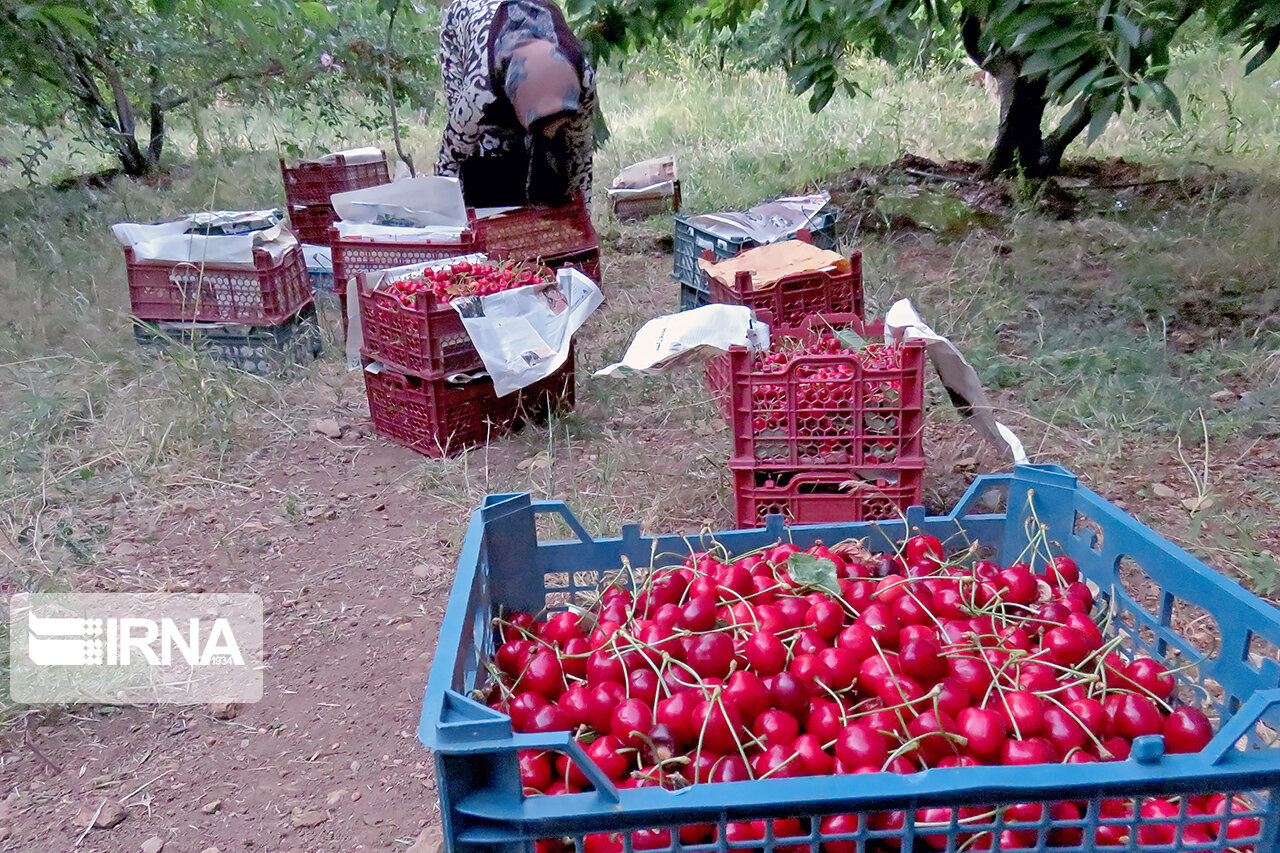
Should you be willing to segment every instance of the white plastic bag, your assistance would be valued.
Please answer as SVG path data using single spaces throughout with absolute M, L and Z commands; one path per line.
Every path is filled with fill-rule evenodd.
M 112 225 L 113 234 L 120 244 L 131 247 L 138 260 L 155 260 L 168 262 L 253 267 L 255 247 L 264 248 L 277 259 L 298 242 L 292 235 L 282 233 L 283 227 L 280 222 L 269 228 L 228 235 L 208 235 L 192 232 L 194 222 L 210 223 L 219 218 L 233 219 L 238 216 L 262 214 L 267 211 L 239 212 L 212 211 L 158 224 L 116 223 Z
M 331 200 L 335 211 L 343 221 L 358 223 L 416 228 L 431 226 L 462 228 L 467 224 L 466 208 L 458 179 L 442 176 L 422 176 L 332 195 Z

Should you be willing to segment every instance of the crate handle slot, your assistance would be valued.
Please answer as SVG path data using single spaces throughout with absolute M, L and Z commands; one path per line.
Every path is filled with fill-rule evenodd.
M 551 515 L 556 515 L 560 517 L 578 538 L 579 542 L 591 544 L 594 540 L 563 501 L 542 500 L 531 502 L 533 510 L 536 514 Z
M 1274 708 L 1280 705 L 1280 689 L 1270 689 L 1257 692 L 1249 698 L 1231 718 L 1221 726 L 1218 732 L 1203 751 L 1209 756 L 1212 765 L 1219 765 L 1230 762 L 1231 757 L 1237 754 L 1236 744 Z
M 445 691 L 442 712 L 436 728 L 442 742 L 463 743 L 484 737 L 499 738 L 510 737 L 511 723 L 510 717 L 451 689 Z

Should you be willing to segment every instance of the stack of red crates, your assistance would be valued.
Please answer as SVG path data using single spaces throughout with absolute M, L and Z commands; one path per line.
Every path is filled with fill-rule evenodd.
M 205 262 L 180 262 L 139 258 L 130 246 L 123 247 L 133 317 L 159 332 L 140 335 L 139 340 L 187 339 L 270 340 L 283 351 L 294 351 L 294 337 L 314 335 L 313 295 L 301 246 L 293 241 L 284 251 L 273 253 L 261 248 L 254 249 L 252 265 Z M 271 353 L 261 353 L 263 362 L 270 360 Z
M 760 526 L 770 513 L 781 513 L 793 524 L 856 521 L 897 517 L 907 507 L 921 502 L 924 469 L 923 424 L 924 347 L 918 341 L 874 353 L 843 351 L 813 355 L 793 355 L 780 364 L 765 365 L 743 346 L 706 362 L 705 381 L 733 430 L 733 453 L 729 465 L 733 482 L 737 526 Z M 848 267 L 793 274 L 766 288 L 754 289 L 750 272 L 738 272 L 732 287 L 706 276 L 711 303 L 748 305 L 769 328 L 774 352 L 789 346 L 784 341 L 807 344 L 834 330 L 847 329 L 872 344 L 883 336 L 883 325 L 864 322 L 861 252 L 850 254 Z
M 739 527 L 760 526 L 769 513 L 782 512 L 791 524 L 893 518 L 921 500 L 924 464 L 923 443 L 924 346 L 918 340 L 890 348 L 873 342 L 884 334 L 881 323 L 869 324 L 851 315 L 811 315 L 801 327 L 771 329 L 771 341 L 796 340 L 808 344 L 837 328 L 851 330 L 872 344 L 863 350 L 793 355 L 779 364 L 764 364 L 744 347 L 733 347 L 728 356 L 733 454 L 730 465 L 734 483 L 736 516 Z
M 456 310 L 423 290 L 411 307 L 378 286 L 415 274 L 429 264 L 422 264 L 359 274 L 358 296 L 364 343 L 365 383 L 372 421 L 377 434 L 429 456 L 448 456 L 512 431 L 525 422 L 540 420 L 552 411 L 572 408 L 575 398 L 575 365 L 572 347 L 566 363 L 543 381 L 498 398 L 491 380 L 486 377 L 472 381 L 452 381 L 461 375 L 483 371 L 484 367 Z
M 318 245 L 330 245 L 330 227 L 338 218 L 330 201 L 333 194 L 385 184 L 390 181 L 387 161 L 384 153 L 380 159 L 349 162 L 342 153 L 321 160 L 303 161 L 291 167 L 281 158 L 280 162 L 291 226 L 302 242 Z

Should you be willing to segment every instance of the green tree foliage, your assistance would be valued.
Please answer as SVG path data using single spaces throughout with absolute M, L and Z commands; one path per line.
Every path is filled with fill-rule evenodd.
M 997 136 L 986 165 L 988 175 L 1020 170 L 1032 178 L 1057 172 L 1066 146 L 1087 130 L 1091 140 L 1122 110 L 1150 104 L 1179 118 L 1179 100 L 1166 83 L 1173 38 L 1186 22 L 1199 13 L 1224 38 L 1239 43 L 1248 59 L 1247 71 L 1255 70 L 1280 47 L 1280 2 L 1269 0 L 706 0 L 692 4 L 668 3 L 661 8 L 671 15 L 684 15 L 686 26 L 732 30 L 765 7 L 777 23 L 782 58 L 798 93 L 809 92 L 811 110 L 818 111 L 840 90 L 856 92 L 856 83 L 845 75 L 849 51 L 866 49 L 894 65 L 914 61 L 946 44 L 958 46 L 984 71 L 992 74 L 999 91 L 1000 115 Z M 611 46 L 625 47 L 673 24 L 655 8 L 633 27 L 623 14 L 630 3 L 581 0 L 569 4 L 580 21 L 611 21 L 603 29 Z M 1045 128 L 1048 105 L 1064 105 L 1066 114 L 1053 127 Z
M 91 139 L 118 161 L 123 172 L 134 177 L 156 170 L 166 141 L 166 114 L 191 103 L 201 104 L 223 89 L 250 101 L 272 86 L 304 94 L 319 77 L 331 81 L 336 73 L 356 89 L 385 93 L 387 67 L 397 74 L 397 94 L 420 103 L 434 91 L 413 81 L 435 75 L 434 58 L 392 56 L 388 66 L 384 41 L 376 35 L 379 22 L 374 0 L 330 6 L 309 0 L 41 0 L 0 0 L 0 83 L 6 92 L 0 107 L 10 118 L 39 127 L 73 115 L 88 131 Z

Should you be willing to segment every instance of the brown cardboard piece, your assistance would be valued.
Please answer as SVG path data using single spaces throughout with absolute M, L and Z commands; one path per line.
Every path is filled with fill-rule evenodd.
M 613 180 L 611 188 L 640 189 L 656 184 L 678 180 L 676 163 L 673 154 L 635 163 L 623 169 Z
M 850 260 L 835 252 L 819 248 L 809 243 L 798 240 L 788 240 L 754 248 L 719 263 L 713 263 L 700 258 L 697 264 L 705 273 L 730 288 L 734 286 L 736 274 L 741 270 L 749 271 L 752 276 L 752 290 L 760 290 L 770 287 L 783 277 L 798 273 L 834 269 L 840 273 L 849 272 Z

